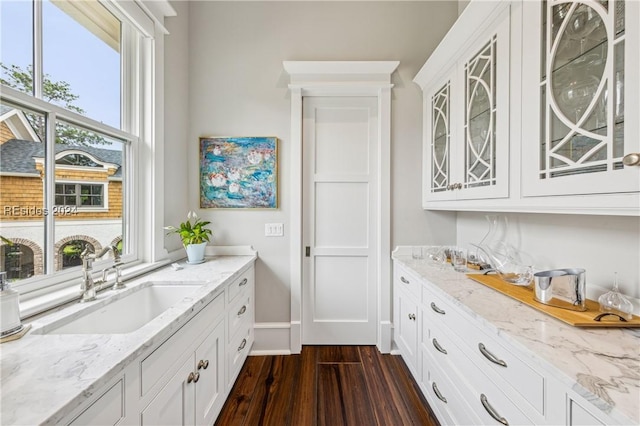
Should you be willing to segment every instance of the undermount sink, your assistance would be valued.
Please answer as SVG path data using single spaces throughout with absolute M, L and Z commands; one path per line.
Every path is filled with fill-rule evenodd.
M 149 282 L 142 284 L 132 291 L 104 304 L 100 304 L 56 321 L 33 332 L 35 334 L 126 334 L 137 330 L 157 317 L 174 305 L 192 294 L 204 284 L 181 284 Z

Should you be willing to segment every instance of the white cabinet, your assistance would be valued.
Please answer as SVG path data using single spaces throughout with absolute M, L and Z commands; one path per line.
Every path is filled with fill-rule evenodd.
M 243 274 L 231 283 L 229 287 L 227 306 L 227 329 L 226 374 L 227 391 L 230 391 L 237 377 L 253 343 L 254 339 L 254 284 L 255 274 L 253 268 Z
M 169 337 L 151 347 L 124 367 L 124 372 L 110 382 L 83 406 L 73 411 L 64 423 L 76 425 L 210 425 L 214 424 L 252 346 L 254 339 L 254 302 L 255 274 L 253 264 L 225 286 L 217 290 L 212 299 Z M 194 302 L 194 311 L 201 302 Z
M 622 0 L 600 1 L 593 0 L 571 1 L 560 0 L 488 2 L 472 0 L 415 78 L 423 91 L 423 207 L 429 209 L 632 215 L 640 214 L 640 80 L 640 3 Z M 493 71 L 490 77 L 474 74 L 474 67 Z
M 410 267 L 396 260 L 394 264 L 394 341 L 431 407 L 442 424 L 569 424 L 617 424 L 615 420 L 610 418 L 590 402 L 559 381 L 555 374 L 533 362 L 532 354 L 528 354 L 492 330 L 488 331 L 480 317 L 470 315 L 456 302 L 452 302 L 439 287 L 431 283 Z M 417 311 L 418 325 L 403 319 L 408 316 L 407 309 Z M 456 284 L 452 279 L 447 285 Z
M 612 0 L 607 2 L 591 1 L 569 3 L 557 1 L 539 2 L 523 2 L 523 12 L 527 18 L 523 23 L 523 98 L 527 100 L 523 105 L 522 155 L 524 160 L 522 171 L 523 196 L 626 193 L 640 191 L 640 167 L 622 165 L 625 154 L 640 152 L 638 109 L 640 95 L 639 86 L 638 24 L 640 5 L 636 2 Z
M 99 396 L 94 400 L 89 403 L 88 407 L 84 408 L 81 413 L 70 422 L 69 425 L 93 425 L 97 426 L 108 425 L 117 425 L 124 417 L 125 412 L 124 395 L 124 376 L 119 376 L 114 383 L 110 383 L 103 387 L 107 389 L 102 392 L 96 392 Z
M 433 201 L 507 197 L 509 193 L 509 102 L 510 82 L 509 78 L 510 6 L 507 2 L 498 6 L 487 3 L 480 12 L 482 19 L 474 19 L 474 31 L 459 35 L 448 36 L 439 49 L 445 53 L 435 52 L 435 62 L 428 62 L 414 79 L 423 89 L 423 126 L 423 201 L 427 208 L 429 202 Z
M 212 425 L 223 404 L 225 396 L 224 377 L 224 321 L 219 321 L 212 331 L 207 335 L 194 352 L 190 352 L 178 362 L 179 368 L 172 376 L 151 402 L 143 411 L 141 417 L 141 425 Z
M 420 373 L 417 369 L 418 363 L 417 351 L 418 347 L 418 336 L 420 316 L 419 307 L 420 281 L 406 270 L 401 268 L 394 269 L 393 291 L 394 295 L 394 339 L 408 367 L 416 375 Z

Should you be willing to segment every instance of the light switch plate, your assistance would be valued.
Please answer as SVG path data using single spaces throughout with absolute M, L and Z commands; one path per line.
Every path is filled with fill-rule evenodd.
M 268 223 L 266 224 L 265 225 L 265 236 L 270 237 L 284 236 L 283 235 L 283 223 Z

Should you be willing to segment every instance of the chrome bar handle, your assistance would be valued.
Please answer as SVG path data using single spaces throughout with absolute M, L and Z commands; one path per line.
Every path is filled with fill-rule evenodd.
M 405 283 L 406 284 L 410 284 L 410 283 L 405 277 L 401 276 L 400 278 L 401 282 Z
M 432 310 L 439 314 L 443 314 L 443 316 L 446 312 L 440 308 L 433 302 L 432 301 L 430 305 L 432 309 Z
M 507 367 L 507 365 L 505 361 L 498 358 L 486 349 L 485 345 L 483 343 L 479 343 L 478 347 L 481 353 L 490 361 L 494 363 L 503 367 Z
M 438 399 L 440 399 L 442 402 L 447 403 L 447 399 L 441 394 L 435 382 L 432 383 L 432 388 L 434 392 Z
M 491 417 L 500 423 L 506 426 L 510 425 L 509 424 L 507 420 L 503 417 L 499 415 L 496 411 L 490 404 L 488 401 L 487 397 L 483 394 L 481 394 L 481 402 L 486 411 L 488 412 Z
M 447 354 L 447 352 L 439 343 L 436 339 L 437 338 L 433 338 L 432 341 L 434 347 L 440 352 L 444 354 Z

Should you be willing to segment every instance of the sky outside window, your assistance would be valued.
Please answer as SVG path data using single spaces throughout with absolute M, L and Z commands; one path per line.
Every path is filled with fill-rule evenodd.
M 84 110 L 84 115 L 114 127 L 120 128 L 120 59 L 119 46 L 107 43 L 104 34 L 101 38 L 88 29 L 89 22 L 83 22 L 83 11 L 74 10 L 74 2 L 56 1 L 43 1 L 43 71 L 51 81 L 68 83 L 70 92 L 78 97 L 72 104 Z M 1 43 L 0 60 L 5 66 L 16 65 L 26 71 L 32 63 L 33 50 L 32 27 L 32 2 L 24 0 L 1 0 L 0 4 L 1 22 Z M 118 21 L 97 2 L 75 2 L 76 6 L 93 4 L 101 19 L 116 24 L 117 42 L 119 43 L 120 28 Z M 55 102 L 63 107 L 65 102 Z

